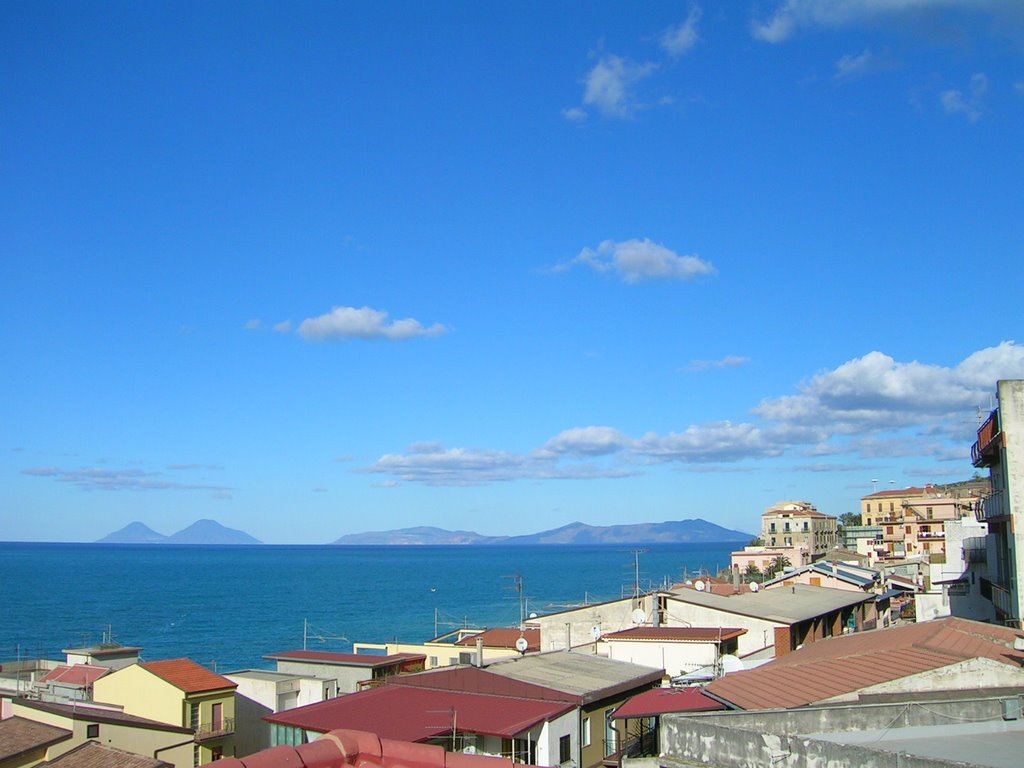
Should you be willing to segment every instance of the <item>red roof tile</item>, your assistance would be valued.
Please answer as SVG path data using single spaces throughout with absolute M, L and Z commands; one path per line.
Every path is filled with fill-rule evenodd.
M 1011 629 L 957 618 L 945 618 L 934 621 L 846 635 L 817 641 L 755 669 L 730 674 L 708 685 L 708 692 L 743 709 L 789 708 L 803 706 L 918 673 L 943 667 L 977 657 L 987 658 L 1016 667 L 1024 666 L 1024 652 L 1014 650 L 1014 639 L 1024 635 Z
M 387 655 L 359 654 L 301 650 L 295 650 L 265 655 L 264 659 L 273 660 L 297 661 L 348 666 L 373 667 L 389 666 L 398 663 L 409 661 L 425 661 L 426 656 L 421 654 L 403 653 Z
M 213 690 L 237 688 L 237 684 L 228 679 L 213 672 L 187 658 L 173 659 L 141 663 L 140 666 L 174 686 L 187 693 L 195 693 Z
M 477 634 L 468 636 L 458 641 L 455 645 L 462 646 L 475 647 L 477 638 L 483 638 L 484 648 L 515 649 L 515 643 L 520 637 L 524 637 L 528 643 L 527 652 L 540 650 L 540 629 L 529 629 L 522 631 L 516 628 L 493 628 Z
M 700 688 L 691 687 L 682 689 L 660 688 L 649 690 L 631 698 L 614 712 L 613 717 L 617 719 L 648 717 L 674 712 L 716 711 L 726 709 L 725 705 L 703 693 Z
M 418 742 L 448 733 L 452 730 L 454 716 L 459 731 L 511 738 L 540 723 L 572 710 L 572 703 L 536 700 L 431 689 L 390 684 L 381 687 L 348 695 L 266 716 L 266 721 L 323 733 L 340 728 L 372 731 L 383 737 Z
M 679 642 L 712 642 L 736 638 L 746 633 L 747 629 L 735 628 L 695 627 L 637 627 L 603 635 L 602 639 L 625 640 L 641 640 Z
M 330 732 L 316 741 L 296 747 L 275 747 L 241 758 L 227 758 L 218 762 L 218 768 L 478 768 L 520 768 L 507 758 L 446 752 L 443 747 L 382 738 L 370 732 L 341 729 Z
M 84 664 L 60 665 L 51 671 L 43 678 L 42 682 L 57 682 L 65 685 L 80 686 L 84 687 L 92 684 L 97 679 L 111 671 L 108 667 L 95 666 Z

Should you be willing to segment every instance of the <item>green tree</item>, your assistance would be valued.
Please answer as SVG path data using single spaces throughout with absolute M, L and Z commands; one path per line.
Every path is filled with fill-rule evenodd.
M 843 513 L 839 518 L 839 524 L 843 527 L 859 526 L 862 525 L 862 518 L 860 513 L 847 512 L 849 513 Z
M 760 569 L 752 562 L 747 565 L 744 575 L 745 575 L 747 581 L 758 581 L 762 579 L 763 575 Z
M 774 558 L 769 565 L 766 575 L 770 578 L 773 578 L 789 567 L 791 567 L 791 563 L 786 555 L 779 555 Z
M 763 537 L 757 536 L 752 540 L 748 546 L 764 546 L 765 543 Z

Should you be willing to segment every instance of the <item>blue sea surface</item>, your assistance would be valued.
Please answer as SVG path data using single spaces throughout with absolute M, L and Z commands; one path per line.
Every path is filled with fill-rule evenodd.
M 521 575 L 529 612 L 544 613 L 633 593 L 635 552 L 638 548 L 641 586 L 645 589 L 704 570 L 713 574 L 728 564 L 733 544 L 692 544 L 640 546 L 208 546 L 0 543 L 0 662 L 17 658 L 62 658 L 61 649 L 99 642 L 108 625 L 119 643 L 142 646 L 145 660 L 185 656 L 219 670 L 270 667 L 262 655 L 302 647 L 305 621 L 310 626 L 308 648 L 350 652 L 352 642 L 422 642 L 457 626 L 513 626 L 519 622 L 520 602 L 513 575 Z

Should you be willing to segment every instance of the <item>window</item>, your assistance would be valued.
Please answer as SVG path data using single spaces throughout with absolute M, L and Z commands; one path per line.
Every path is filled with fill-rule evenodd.
M 770 532 L 775 534 L 776 530 L 776 525 L 773 521 L 770 525 Z
M 475 653 L 469 652 L 459 652 L 459 664 L 470 664 L 474 663 Z
M 882 511 L 882 503 L 880 502 L 878 502 L 877 506 L 877 510 L 880 514 Z
M 564 764 L 570 762 L 571 758 L 571 740 L 569 735 L 562 735 L 559 740 L 559 763 Z
M 926 507 L 926 515 L 928 519 L 933 519 L 933 508 L 931 507 Z
M 99 724 L 95 723 L 90 723 L 92 724 L 87 724 L 86 733 L 86 738 L 99 738 Z
M 891 502 L 890 500 L 889 506 L 889 510 L 890 512 L 894 512 L 894 502 Z
M 589 717 L 583 719 L 581 731 L 581 747 L 589 747 L 591 743 L 591 722 Z
M 190 706 L 190 712 L 189 727 L 195 730 L 199 728 L 200 722 L 199 703 L 192 703 Z

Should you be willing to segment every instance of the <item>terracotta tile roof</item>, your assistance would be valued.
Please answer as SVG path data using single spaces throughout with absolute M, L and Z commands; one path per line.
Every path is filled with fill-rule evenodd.
M 108 667 L 95 666 L 84 664 L 60 665 L 51 671 L 43 678 L 42 682 L 57 682 L 62 684 L 85 687 L 90 685 L 97 679 L 111 671 Z
M 937 489 L 933 486 L 927 486 L 925 487 L 910 487 L 902 489 L 896 489 L 876 492 L 862 497 L 864 499 L 871 499 L 910 496 L 921 496 L 929 492 L 933 492 Z
M 323 733 L 340 728 L 371 730 L 383 737 L 415 742 L 422 741 L 451 732 L 453 713 L 460 731 L 510 738 L 573 709 L 572 703 L 519 698 L 423 688 L 390 684 L 381 687 L 343 696 L 266 716 L 266 721 Z
M 242 758 L 228 758 L 218 761 L 218 768 L 287 768 L 291 766 L 309 768 L 434 768 L 522 768 L 507 758 L 446 752 L 443 747 L 382 738 L 373 733 L 354 730 L 335 730 L 312 742 L 296 747 L 277 746 Z
M 297 661 L 345 666 L 355 666 L 372 668 L 391 665 L 408 661 L 425 661 L 426 656 L 422 654 L 403 653 L 387 655 L 359 654 L 301 650 L 289 651 L 265 655 L 264 659 L 271 660 Z
M 0 720 L 0 762 L 21 756 L 71 738 L 73 733 L 68 730 L 37 722 L 18 716 L 13 716 L 4 720 Z
M 975 658 L 985 658 L 1019 668 L 1024 664 L 1024 652 L 1014 650 L 1014 640 L 1024 634 L 1007 628 L 951 617 L 933 621 L 841 636 L 818 641 L 752 670 L 732 673 L 708 685 L 708 692 L 743 709 L 793 708 L 807 705 L 875 685 Z
M 515 649 L 515 643 L 520 637 L 524 637 L 528 643 L 527 652 L 535 652 L 540 650 L 540 629 L 528 629 L 521 631 L 517 628 L 494 628 L 475 635 L 467 636 L 454 644 L 460 646 L 475 647 L 477 638 L 483 638 L 484 648 L 501 649 Z
M 149 757 L 143 756 L 92 741 L 88 741 L 50 761 L 42 763 L 41 767 L 48 768 L 171 768 L 171 764 Z
M 631 698 L 612 713 L 614 719 L 648 717 L 675 712 L 717 711 L 726 709 L 725 705 L 703 693 L 702 689 L 695 687 L 686 688 L 660 688 L 647 691 Z
M 186 693 L 195 693 L 213 690 L 237 688 L 237 684 L 230 680 L 209 670 L 193 661 L 186 658 L 173 659 L 141 663 L 140 666 Z
M 637 627 L 603 635 L 603 639 L 622 640 L 627 640 L 685 642 L 712 642 L 736 638 L 746 633 L 747 629 L 737 628 L 695 627 Z

